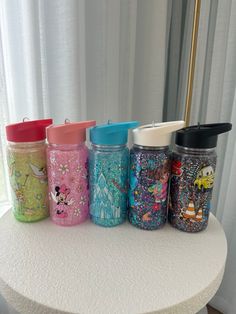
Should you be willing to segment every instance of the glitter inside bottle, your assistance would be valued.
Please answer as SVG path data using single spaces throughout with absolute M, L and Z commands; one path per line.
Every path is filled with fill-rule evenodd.
M 88 218 L 88 213 L 89 192 L 88 185 L 88 149 L 84 143 L 80 144 L 75 144 L 57 145 L 49 144 L 47 151 L 48 176 L 49 188 L 50 212 L 51 219 L 57 224 L 62 225 L 73 225 L 81 223 Z
M 115 146 L 111 148 L 106 146 L 92 145 L 89 161 L 90 163 L 90 198 L 91 202 L 90 207 L 90 213 L 92 221 L 97 224 L 105 226 L 114 226 L 122 223 L 126 219 L 127 211 L 127 184 L 128 174 L 129 152 L 128 148 L 125 145 Z
M 173 121 L 173 122 L 145 125 L 133 130 L 134 138 L 134 144 L 130 154 L 130 177 L 129 200 L 129 220 L 131 224 L 142 229 L 149 230 L 159 229 L 161 227 L 165 224 L 167 217 L 168 188 L 169 184 L 170 168 L 170 153 L 168 145 L 170 144 L 172 132 L 180 128 L 184 125 L 184 121 Z
M 180 230 L 188 232 L 196 232 L 204 230 L 207 226 L 211 205 L 211 201 L 215 175 L 216 163 L 216 156 L 215 149 L 217 142 L 217 135 L 229 131 L 232 124 L 226 123 L 221 124 L 214 124 L 191 126 L 178 131 L 176 135 L 176 144 L 172 156 L 171 182 L 170 187 L 170 196 L 168 218 L 171 225 Z
M 129 202 L 129 219 L 132 224 L 142 229 L 152 230 L 159 228 L 165 224 L 167 215 L 167 197 L 170 168 L 170 153 L 168 146 L 159 149 L 154 147 L 146 149 L 135 145 L 131 150 L 130 155 L 130 179 Z
M 96 121 L 82 121 L 84 122 L 72 123 L 65 122 L 67 123 L 60 125 L 53 125 L 47 128 L 47 136 L 49 144 L 47 151 L 47 162 L 49 189 L 50 215 L 53 222 L 59 225 L 68 226 L 79 224 L 87 219 L 89 212 L 89 197 L 88 174 L 88 149 L 85 144 L 86 136 L 86 128 L 94 125 Z
M 9 175 L 11 190 L 13 205 L 12 207 L 15 218 L 20 221 L 25 222 L 34 222 L 40 220 L 49 216 L 48 199 L 47 195 L 48 185 L 46 166 L 46 145 L 45 140 L 46 136 L 45 131 L 46 127 L 52 123 L 52 119 L 42 120 L 26 121 L 19 123 L 8 125 L 6 128 L 8 143 L 7 155 L 9 171 Z
M 118 225 L 125 221 L 127 214 L 128 173 L 129 159 L 129 151 L 126 145 L 127 139 L 128 129 L 137 126 L 137 122 L 128 122 L 124 123 L 109 123 L 105 125 L 98 126 L 90 130 L 90 135 L 92 146 L 89 155 L 89 172 L 90 194 L 90 216 L 92 221 L 96 224 L 106 227 L 110 227 Z

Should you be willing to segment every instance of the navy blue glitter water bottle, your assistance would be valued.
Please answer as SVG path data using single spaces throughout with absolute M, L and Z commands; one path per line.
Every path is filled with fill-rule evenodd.
M 129 150 L 127 147 L 128 129 L 139 126 L 137 121 L 130 121 L 132 122 L 114 123 L 110 123 L 94 127 L 90 129 L 90 138 L 92 146 L 89 156 L 89 171 L 90 193 L 90 216 L 92 221 L 96 224 L 106 227 L 110 227 L 118 225 L 125 221 L 127 214 L 128 175 L 129 157 Z
M 184 126 L 184 121 L 172 121 L 174 122 L 169 122 L 142 126 L 133 130 L 134 140 L 134 145 L 130 153 L 130 178 L 129 201 L 129 220 L 133 225 L 142 229 L 151 230 L 157 229 L 165 224 L 167 217 L 168 186 L 170 173 L 170 155 L 169 144 L 170 146 L 172 132 L 176 131 Z
M 230 130 L 232 126 L 230 123 L 221 123 L 217 124 L 210 124 L 190 126 L 176 132 L 175 147 L 172 156 L 172 165 L 170 189 L 170 196 L 168 217 L 171 225 L 182 231 L 191 232 L 197 232 L 203 230 L 207 227 L 215 175 L 216 161 L 216 157 L 215 148 L 217 144 L 217 138 L 218 134 L 226 132 Z

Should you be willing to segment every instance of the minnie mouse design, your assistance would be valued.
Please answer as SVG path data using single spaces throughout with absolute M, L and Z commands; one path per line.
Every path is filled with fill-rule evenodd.
M 68 215 L 66 211 L 67 211 L 67 206 L 72 204 L 74 200 L 70 199 L 70 200 L 67 199 L 69 194 L 70 194 L 70 189 L 65 186 L 67 185 L 63 184 L 60 186 L 56 186 L 55 189 L 55 194 L 51 193 L 53 199 L 56 203 L 58 205 L 55 211 L 56 212 L 56 216 L 60 218 L 66 218 Z
M 68 194 L 69 196 L 70 191 L 71 190 L 64 185 L 66 184 L 63 184 L 63 186 L 62 184 L 60 188 L 60 186 L 56 186 L 55 188 L 56 194 L 55 194 L 57 202 L 57 205 L 61 204 L 68 205 L 68 202 L 66 201 Z

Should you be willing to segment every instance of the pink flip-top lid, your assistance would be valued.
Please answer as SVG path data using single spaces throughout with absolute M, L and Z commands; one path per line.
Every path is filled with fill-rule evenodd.
M 93 126 L 95 126 L 96 122 L 95 120 L 91 120 L 87 121 L 83 121 L 74 123 L 66 122 L 65 120 L 65 124 L 57 125 L 52 125 L 50 126 L 46 129 L 47 139 L 50 144 L 78 144 L 82 143 L 86 141 L 86 128 Z

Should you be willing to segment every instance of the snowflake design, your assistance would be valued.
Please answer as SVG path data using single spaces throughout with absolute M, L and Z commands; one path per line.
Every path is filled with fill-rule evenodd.
M 81 214 L 81 210 L 78 208 L 76 209 L 74 209 L 74 216 L 78 216 L 77 217 Z
M 83 190 L 84 189 L 82 184 L 79 184 L 77 188 L 77 190 L 80 194 Z
M 79 203 L 79 204 L 84 205 L 85 205 L 86 201 L 86 197 L 85 196 L 81 196 Z
M 53 164 L 57 163 L 56 162 L 56 158 L 53 156 L 54 157 L 50 157 L 50 162 Z
M 82 165 L 78 165 L 77 169 L 75 170 L 80 173 L 81 172 L 83 168 Z
M 63 175 L 67 173 L 68 171 L 69 173 L 68 165 L 67 164 L 65 165 L 60 164 L 59 169 L 59 170 Z
M 80 176 L 84 179 L 87 179 L 88 177 L 87 172 L 84 173 Z

